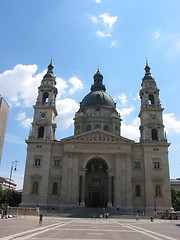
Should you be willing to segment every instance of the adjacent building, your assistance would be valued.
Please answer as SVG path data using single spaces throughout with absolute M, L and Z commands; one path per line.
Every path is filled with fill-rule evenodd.
M 14 180 L 7 178 L 1 177 L 0 175 L 0 189 L 4 190 L 7 189 L 11 189 L 16 190 L 16 186 L 18 185 L 14 182 Z
M 56 79 L 53 72 L 53 66 L 51 61 L 38 89 L 38 93 L 37 100 L 34 106 L 34 115 L 32 125 L 28 139 L 26 140 L 27 146 L 27 154 L 22 201 L 22 205 L 27 206 L 34 206 L 38 203 L 42 209 L 59 211 L 62 207 L 87 207 L 100 208 L 109 207 L 118 208 L 120 213 L 131 214 L 142 211 L 146 214 L 151 214 L 155 211 L 171 211 L 171 191 L 169 175 L 168 150 L 169 144 L 164 130 L 163 117 L 163 110 L 160 99 L 159 92 L 155 79 L 151 75 L 149 64 L 146 63 L 144 76 L 141 82 L 141 87 L 139 92 L 140 100 L 140 109 L 139 113 L 140 123 L 140 141 L 136 142 L 121 135 L 121 117 L 116 108 L 116 104 L 111 96 L 107 93 L 106 88 L 103 82 L 103 76 L 99 69 L 93 77 L 93 83 L 88 94 L 82 100 L 74 118 L 74 134 L 66 138 L 60 140 L 56 140 L 55 133 L 57 127 L 56 122 L 57 111 L 56 106 L 56 98 L 58 90 L 56 87 Z
M 4 141 L 6 129 L 7 119 L 8 118 L 9 106 L 0 94 L 0 160 L 1 162 L 3 147 Z

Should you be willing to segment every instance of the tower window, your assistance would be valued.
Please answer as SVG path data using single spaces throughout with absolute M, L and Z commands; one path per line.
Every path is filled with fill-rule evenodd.
M 154 161 L 154 169 L 160 169 L 160 162 L 158 161 Z
M 43 95 L 43 103 L 47 103 L 48 102 L 48 98 L 49 96 L 48 92 L 45 92 Z
M 90 131 L 91 129 L 91 125 L 88 124 L 86 127 L 86 131 Z
M 157 197 L 161 197 L 161 186 L 160 185 L 156 185 L 155 188 L 155 196 Z
M 139 184 L 138 183 L 135 187 L 135 195 L 136 197 L 140 197 L 141 195 L 141 189 Z
M 152 129 L 152 133 L 151 131 L 152 135 L 152 140 L 158 140 L 158 136 L 157 131 L 156 129 Z
M 52 194 L 57 195 L 58 193 L 58 184 L 59 183 L 55 182 L 53 184 Z
M 104 126 L 104 130 L 108 132 L 109 131 L 109 127 L 110 126 L 106 125 Z
M 149 94 L 148 98 L 149 100 L 149 104 L 152 104 L 150 105 L 154 104 L 154 95 L 150 94 Z
M 44 127 L 40 126 L 42 127 L 39 127 L 38 132 L 38 138 L 43 138 L 44 134 Z
M 40 166 L 41 164 L 41 158 L 35 158 L 34 166 L 35 165 L 36 166 Z
M 38 194 L 39 188 L 38 190 L 39 186 L 38 181 L 34 181 L 32 187 L 32 193 L 34 194 Z
M 138 161 L 134 162 L 134 169 L 140 169 L 141 165 L 140 167 L 140 163 L 141 162 Z
M 55 168 L 59 168 L 60 166 L 60 160 L 54 160 L 54 166 Z

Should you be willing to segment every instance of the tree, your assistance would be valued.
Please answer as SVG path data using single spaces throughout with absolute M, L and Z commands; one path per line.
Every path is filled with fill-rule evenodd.
M 0 189 L 0 206 L 5 205 L 12 206 L 10 207 L 15 207 L 19 206 L 19 205 L 21 201 L 21 193 L 20 193 L 17 191 L 10 189 L 6 189 L 4 190 Z
M 172 203 L 172 205 L 175 211 L 180 211 L 180 191 L 178 190 L 173 189 L 175 188 L 171 188 Z

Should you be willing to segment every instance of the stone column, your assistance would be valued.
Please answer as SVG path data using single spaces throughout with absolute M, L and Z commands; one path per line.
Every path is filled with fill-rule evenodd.
M 112 178 L 111 174 L 108 174 L 108 207 L 112 207 L 112 198 L 111 200 L 112 192 Z
M 82 186 L 81 191 L 81 201 L 80 206 L 85 206 L 85 171 L 81 174 L 82 179 L 82 183 L 81 183 L 82 185 L 81 188 Z

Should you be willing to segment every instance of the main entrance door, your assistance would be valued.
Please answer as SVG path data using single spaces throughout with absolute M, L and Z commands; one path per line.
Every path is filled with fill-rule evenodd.
M 86 168 L 87 169 L 86 176 L 86 205 L 89 207 L 99 208 L 100 207 L 105 207 L 107 206 L 108 198 L 108 176 L 107 169 L 108 169 L 107 165 L 104 160 L 103 160 L 99 158 L 95 158 L 91 160 L 90 160 L 87 165 Z

